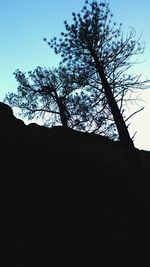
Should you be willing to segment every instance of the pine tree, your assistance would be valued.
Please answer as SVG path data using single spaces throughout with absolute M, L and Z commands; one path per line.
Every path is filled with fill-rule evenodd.
M 112 21 L 113 16 L 109 8 L 109 4 L 105 2 L 98 3 L 97 1 L 93 1 L 89 4 L 87 0 L 80 14 L 72 13 L 73 22 L 70 26 L 66 21 L 64 22 L 66 31 L 61 33 L 61 37 L 59 40 L 55 37 L 48 42 L 48 45 L 53 48 L 56 54 L 61 54 L 63 61 L 68 67 L 80 72 L 86 69 L 90 81 L 96 74 L 98 78 L 99 91 L 103 93 L 113 116 L 114 121 L 118 131 L 120 141 L 124 150 L 130 166 L 135 170 L 139 171 L 140 161 L 127 127 L 119 106 L 118 97 L 126 94 L 130 90 L 136 88 L 141 88 L 147 81 L 140 82 L 140 76 L 133 76 L 128 74 L 130 69 L 134 63 L 131 58 L 144 52 L 145 45 L 138 40 L 135 40 L 135 31 L 132 27 L 128 34 L 124 37 L 122 30 L 122 24 L 116 25 L 116 23 Z M 122 96 L 121 98 L 121 104 L 122 102 Z M 46 37 L 44 40 L 47 41 Z

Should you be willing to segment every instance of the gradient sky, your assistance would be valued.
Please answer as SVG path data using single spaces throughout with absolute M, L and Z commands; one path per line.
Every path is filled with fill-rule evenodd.
M 43 40 L 44 36 L 49 39 L 55 36 L 59 36 L 60 32 L 64 30 L 64 20 L 70 21 L 72 12 L 79 12 L 84 4 L 85 0 L 4 0 L 0 0 L 0 84 L 0 101 L 2 101 L 7 93 L 12 91 L 15 92 L 17 88 L 17 84 L 14 77 L 13 72 L 17 69 L 19 69 L 26 72 L 34 69 L 38 66 L 48 67 L 57 66 L 60 58 L 54 54 Z M 109 0 L 111 10 L 114 15 L 115 22 L 119 23 L 123 23 L 123 29 L 125 33 L 128 31 L 129 27 L 134 27 L 137 33 L 137 37 L 142 33 L 142 39 L 146 44 L 146 48 L 144 54 L 139 58 L 143 63 L 135 67 L 135 73 L 141 73 L 144 78 L 150 78 L 150 0 Z M 144 111 L 133 117 L 131 125 L 129 129 L 131 134 L 137 131 L 135 138 L 135 144 L 138 148 L 149 149 L 150 151 L 150 128 L 149 124 L 150 108 L 150 90 L 148 89 L 140 94 L 144 102 L 140 105 L 145 107 Z

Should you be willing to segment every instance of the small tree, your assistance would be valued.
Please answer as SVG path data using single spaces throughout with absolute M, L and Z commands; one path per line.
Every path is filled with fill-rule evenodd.
M 67 108 L 67 102 L 69 95 L 71 92 L 71 88 L 65 88 L 63 81 L 58 74 L 58 70 L 54 69 L 55 70 L 50 70 L 44 69 L 38 66 L 33 72 L 29 71 L 28 73 L 28 77 L 26 77 L 26 74 L 17 69 L 14 74 L 16 79 L 19 84 L 18 89 L 18 94 L 10 93 L 6 96 L 4 101 L 9 103 L 11 106 L 16 107 L 21 109 L 22 115 L 27 117 L 29 119 L 37 118 L 42 117 L 47 117 L 46 121 L 53 123 L 55 119 L 59 121 L 64 127 L 68 127 L 68 123 L 70 116 L 69 110 Z M 60 72 L 63 72 L 61 68 Z
M 54 50 L 56 54 L 60 53 L 63 59 L 63 63 L 67 65 L 70 69 L 72 68 L 81 71 L 86 70 L 89 78 L 89 82 L 96 76 L 100 93 L 103 92 L 107 103 L 107 106 L 111 112 L 118 131 L 120 141 L 126 153 L 128 161 L 132 168 L 137 169 L 140 165 L 140 161 L 129 133 L 122 114 L 121 109 L 124 97 L 129 90 L 133 90 L 135 88 L 140 88 L 144 85 L 146 81 L 142 82 L 140 80 L 140 76 L 136 76 L 128 75 L 128 72 L 134 63 L 131 58 L 144 52 L 144 43 L 140 43 L 139 40 L 135 41 L 135 30 L 132 28 L 125 38 L 124 37 L 121 29 L 122 25 L 120 24 L 118 28 L 116 24 L 112 22 L 112 15 L 109 8 L 109 5 L 105 2 L 98 3 L 97 1 L 93 1 L 89 4 L 87 0 L 80 14 L 72 13 L 73 18 L 73 22 L 70 26 L 66 21 L 64 22 L 66 31 L 61 33 L 62 36 L 58 41 L 56 37 L 50 40 L 48 43 Z M 120 107 L 119 104 L 119 97 L 120 99 Z
M 16 79 L 19 84 L 17 94 L 13 93 L 8 93 L 5 98 L 4 101 L 8 103 L 13 107 L 18 107 L 21 111 L 20 116 L 26 117 L 30 120 L 34 118 L 42 118 L 45 122 L 46 127 L 60 124 L 64 127 L 69 127 L 78 130 L 100 133 L 110 136 L 115 135 L 115 131 L 113 128 L 113 124 L 109 125 L 105 122 L 105 117 L 110 115 L 102 109 L 98 111 L 94 104 L 93 106 L 94 99 L 98 97 L 95 91 L 95 88 L 91 91 L 87 85 L 82 91 L 83 83 L 83 74 L 77 76 L 75 72 L 70 73 L 68 69 L 60 66 L 58 69 L 44 69 L 38 66 L 33 72 L 29 70 L 28 75 L 18 70 L 14 73 Z M 85 86 L 85 77 L 84 79 L 84 88 Z

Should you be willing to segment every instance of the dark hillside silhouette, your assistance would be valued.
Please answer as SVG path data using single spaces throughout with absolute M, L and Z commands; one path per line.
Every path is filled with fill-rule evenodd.
M 55 126 L 50 129 L 34 124 L 25 125 L 22 121 L 17 119 L 8 105 L 0 103 L 0 132 L 1 166 L 0 195 L 1 206 L 0 211 L 1 216 L 0 223 L 0 250 L 1 254 L 0 261 L 1 266 L 21 267 L 28 266 L 98 266 L 149 266 L 149 241 L 150 235 L 149 198 L 148 193 L 149 185 L 144 175 L 139 188 L 135 178 L 129 169 L 122 149 L 119 142 L 115 142 L 105 137 Z M 137 150 L 149 174 L 150 152 Z

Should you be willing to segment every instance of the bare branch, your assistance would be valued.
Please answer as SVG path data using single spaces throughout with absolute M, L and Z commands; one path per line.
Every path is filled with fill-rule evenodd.
M 37 109 L 33 109 L 27 106 L 25 106 L 21 107 L 21 108 L 31 111 L 32 113 L 39 112 L 45 112 L 54 114 L 58 114 L 59 116 L 59 112 L 57 112 L 53 110 L 43 109 L 41 108 Z
M 126 119 L 125 118 L 125 122 L 130 119 L 130 118 L 144 109 L 144 107 L 142 107 L 142 108 L 138 110 L 133 113 Z

